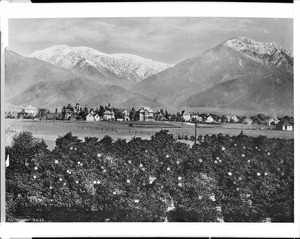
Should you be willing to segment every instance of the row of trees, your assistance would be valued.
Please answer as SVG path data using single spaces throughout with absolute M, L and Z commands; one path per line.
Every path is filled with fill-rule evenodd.
M 232 137 L 221 135 L 204 136 L 200 142 L 192 147 L 177 141 L 166 131 L 161 131 L 149 140 L 134 138 L 128 142 L 122 139 L 114 141 L 108 136 L 100 140 L 94 137 L 86 137 L 84 141 L 69 133 L 57 139 L 55 148 L 50 151 L 45 143 L 36 141 L 29 132 L 23 132 L 16 136 L 11 147 L 6 147 L 6 155 L 10 154 L 10 164 L 6 172 L 6 213 L 8 221 L 14 221 L 21 218 L 50 221 L 163 221 L 206 222 L 224 221 L 229 222 L 260 222 L 267 219 L 276 222 L 294 222 L 294 140 L 280 139 L 270 139 L 262 136 L 250 137 L 242 134 Z

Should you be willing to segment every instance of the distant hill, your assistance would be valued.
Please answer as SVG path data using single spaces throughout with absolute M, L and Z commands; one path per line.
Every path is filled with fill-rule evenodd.
M 6 67 L 5 90 L 5 103 L 11 107 L 16 106 L 24 106 L 30 104 L 36 107 L 44 107 L 52 109 L 56 108 L 60 108 L 65 104 L 78 102 L 82 105 L 87 103 L 89 107 L 98 107 L 110 103 L 116 107 L 121 107 L 124 103 L 133 99 L 138 99 L 145 104 L 160 107 L 161 105 L 146 97 L 137 93 L 133 93 L 119 86 L 111 85 L 103 85 L 85 77 L 81 77 L 65 69 L 43 61 L 31 58 L 23 57 L 11 51 L 6 50 Z
M 66 70 L 59 67 L 56 67 L 49 63 L 21 56 L 14 52 L 9 50 L 5 50 L 5 99 L 9 99 L 20 94 L 25 89 L 30 85 L 45 81 L 46 82 L 59 81 L 61 82 L 75 79 L 79 79 L 79 77 Z
M 83 76 L 101 84 L 118 85 L 127 88 L 132 86 L 138 82 L 173 65 L 170 64 L 162 63 L 140 57 L 136 55 L 128 54 L 109 54 L 103 53 L 91 48 L 85 47 L 71 47 L 64 45 L 60 45 L 33 52 L 29 57 L 45 61 L 68 70 L 81 76 Z
M 285 110 L 289 112 L 293 110 L 293 55 L 287 50 L 275 43 L 261 43 L 242 37 L 236 37 L 222 43 L 214 48 L 205 51 L 176 65 L 148 78 L 134 86 L 131 90 L 142 94 L 171 108 L 180 108 L 184 107 L 197 108 L 201 107 L 212 108 L 219 108 L 238 109 L 243 111 L 254 110 Z

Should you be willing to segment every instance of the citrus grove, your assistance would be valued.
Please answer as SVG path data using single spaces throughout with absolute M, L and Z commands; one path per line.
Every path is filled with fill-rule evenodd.
M 56 139 L 55 149 L 49 150 L 46 144 L 35 139 L 30 132 L 22 132 L 14 137 L 12 145 L 6 147 L 6 156 L 9 155 L 10 165 L 6 169 L 6 209 L 7 221 L 18 221 L 22 219 L 26 221 L 73 222 L 185 222 L 294 222 L 294 141 L 288 139 L 268 138 L 263 136 L 252 137 L 241 134 L 232 137 L 220 134 L 200 136 L 196 144 L 191 147 L 187 144 L 177 141 L 166 131 L 160 131 L 149 140 L 135 137 L 128 141 L 121 139 L 114 141 L 108 135 L 100 140 L 94 137 L 86 137 L 83 141 L 69 133 Z

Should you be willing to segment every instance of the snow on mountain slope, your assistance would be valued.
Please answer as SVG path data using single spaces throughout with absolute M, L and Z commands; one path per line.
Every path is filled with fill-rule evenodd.
M 236 37 L 230 39 L 222 44 L 232 49 L 243 53 L 247 56 L 256 61 L 263 63 L 269 63 L 276 66 L 280 67 L 284 67 L 291 74 L 293 70 L 293 54 L 288 50 L 274 42 L 268 43 L 257 42 L 253 40 L 249 39 L 245 37 Z
M 272 109 L 276 111 L 290 111 L 293 107 L 293 57 L 288 51 L 274 43 L 259 43 L 249 39 L 243 38 L 232 38 L 211 49 L 206 50 L 196 55 L 177 64 L 173 67 L 165 70 L 142 81 L 131 88 L 131 91 L 142 94 L 163 104 L 176 110 L 180 110 L 183 108 L 216 108 L 223 109 L 226 107 L 231 110 L 238 109 L 242 111 L 249 111 Z
M 45 61 L 80 74 L 88 74 L 88 78 L 95 74 L 90 72 L 91 68 L 96 69 L 101 75 L 112 78 L 119 78 L 128 80 L 134 84 L 173 65 L 169 64 L 163 63 L 140 57 L 135 55 L 127 54 L 106 54 L 88 47 L 71 47 L 64 45 L 60 45 L 33 52 L 29 57 Z M 86 68 L 90 69 L 86 70 Z

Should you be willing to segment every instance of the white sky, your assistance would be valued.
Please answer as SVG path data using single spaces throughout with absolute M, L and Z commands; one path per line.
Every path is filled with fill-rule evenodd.
M 55 45 L 86 46 L 91 47 L 105 53 L 126 53 L 135 54 L 147 58 L 168 63 L 177 63 L 185 59 L 193 56 L 207 49 L 211 48 L 232 37 L 237 36 L 243 36 L 257 41 L 266 42 L 275 42 L 293 51 L 293 19 L 257 18 L 206 18 L 176 17 L 156 18 L 77 18 L 72 19 L 68 18 L 58 19 L 9 19 L 9 44 L 8 48 L 22 55 L 28 55 L 34 51 L 49 47 Z

